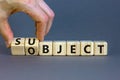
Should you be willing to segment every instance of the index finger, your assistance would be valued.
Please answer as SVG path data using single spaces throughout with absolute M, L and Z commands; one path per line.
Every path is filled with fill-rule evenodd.
M 47 16 L 39 7 L 35 6 L 27 6 L 20 9 L 20 11 L 22 11 L 32 17 L 33 21 L 34 20 L 36 24 L 36 37 L 41 41 L 45 40 L 44 39 L 46 29 L 48 18 Z

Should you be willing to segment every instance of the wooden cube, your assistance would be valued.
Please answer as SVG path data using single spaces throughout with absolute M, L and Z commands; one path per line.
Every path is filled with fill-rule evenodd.
M 60 55 L 61 56 L 66 55 L 66 41 L 54 41 L 53 44 L 53 55 Z
M 92 49 L 94 49 L 94 45 L 92 41 L 81 41 L 81 55 L 85 55 L 85 56 L 89 55 L 93 55 L 94 54 L 94 50 Z
M 25 55 L 25 47 L 24 49 L 25 38 L 14 38 L 14 39 L 11 44 L 11 51 L 12 55 Z
M 35 38 L 26 38 L 25 41 L 25 51 L 26 55 L 38 55 L 39 49 L 39 40 Z
M 107 51 L 108 45 L 106 41 L 95 41 L 94 44 L 94 55 L 107 55 Z
M 50 55 L 52 56 L 52 41 L 43 41 L 45 42 L 40 42 L 39 47 L 39 55 L 43 55 L 43 56 L 47 55 L 51 56 Z
M 74 55 L 79 56 L 80 54 L 80 42 L 78 41 L 67 41 L 67 55 L 70 56 Z

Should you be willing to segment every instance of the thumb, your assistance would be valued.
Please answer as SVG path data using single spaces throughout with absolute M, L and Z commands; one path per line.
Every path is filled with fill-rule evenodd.
M 11 42 L 13 38 L 13 33 L 8 23 L 8 20 L 6 19 L 4 20 L 0 20 L 0 33 L 4 39 L 7 47 L 10 47 Z

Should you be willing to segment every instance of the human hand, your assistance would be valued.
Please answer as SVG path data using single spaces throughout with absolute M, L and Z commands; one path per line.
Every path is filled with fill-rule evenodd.
M 54 13 L 50 8 L 44 1 L 45 0 L 0 0 L 0 33 L 4 39 L 7 47 L 10 47 L 10 44 L 13 39 L 14 36 L 9 24 L 8 23 L 8 18 L 11 14 L 21 11 L 27 14 L 32 17 L 32 18 L 35 22 L 36 26 L 36 37 L 41 41 L 45 40 L 44 39 L 44 36 L 48 33 L 51 27 L 54 17 Z

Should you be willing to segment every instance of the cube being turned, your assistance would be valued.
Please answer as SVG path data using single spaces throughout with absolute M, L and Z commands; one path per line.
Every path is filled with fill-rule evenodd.
M 56 55 L 59 56 L 57 55 L 62 56 L 66 55 L 66 41 L 54 41 L 53 44 L 53 55 Z
M 107 55 L 107 51 L 108 45 L 106 41 L 95 41 L 94 44 L 94 55 Z
M 25 42 L 25 38 L 14 38 L 14 39 L 11 44 L 11 51 L 12 55 L 25 55 L 25 45 L 24 47 Z
M 36 38 L 26 38 L 25 41 L 25 51 L 26 55 L 38 55 L 39 49 L 39 40 Z

